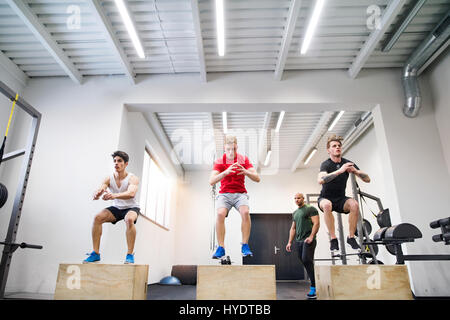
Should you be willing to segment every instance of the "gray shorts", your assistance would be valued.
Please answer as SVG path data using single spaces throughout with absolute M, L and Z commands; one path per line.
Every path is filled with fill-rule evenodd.
M 237 210 L 239 211 L 239 207 L 245 205 L 245 206 L 249 206 L 249 197 L 247 193 L 222 193 L 216 196 L 217 203 L 216 201 L 216 207 L 217 209 L 222 208 L 228 208 L 228 212 L 233 206 Z

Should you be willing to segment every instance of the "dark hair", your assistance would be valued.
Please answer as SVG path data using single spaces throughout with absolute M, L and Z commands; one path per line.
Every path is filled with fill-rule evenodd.
M 334 142 L 339 142 L 342 148 L 342 143 L 343 137 L 335 135 L 335 134 L 332 135 L 328 137 L 327 145 L 327 149 L 331 148 L 330 147 L 331 142 L 336 141 Z
M 111 155 L 114 159 L 117 155 L 118 156 L 123 159 L 126 164 L 129 160 L 129 158 L 128 154 L 122 151 L 116 151 Z

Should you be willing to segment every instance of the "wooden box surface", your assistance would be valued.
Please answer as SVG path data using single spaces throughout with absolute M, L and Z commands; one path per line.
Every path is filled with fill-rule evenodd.
M 58 274 L 54 298 L 56 300 L 145 300 L 147 297 L 147 282 L 149 269 L 149 265 L 123 264 L 60 264 Z
M 276 300 L 276 290 L 275 265 L 221 265 L 217 266 L 205 265 L 199 265 L 197 271 L 197 300 Z
M 336 265 L 332 266 L 316 265 L 315 271 L 317 298 L 325 300 L 409 300 L 413 299 L 410 284 L 407 267 L 406 265 Z

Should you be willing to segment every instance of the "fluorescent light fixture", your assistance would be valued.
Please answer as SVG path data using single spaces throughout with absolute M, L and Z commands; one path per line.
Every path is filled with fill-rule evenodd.
M 316 0 L 315 8 L 314 9 L 313 14 L 309 23 L 307 30 L 301 49 L 301 54 L 304 55 L 307 51 L 310 45 L 313 36 L 317 26 L 320 14 L 324 5 L 325 0 Z
M 304 165 L 307 165 L 311 159 L 317 151 L 317 148 L 316 148 L 312 149 L 312 150 L 306 160 L 305 159 Z
M 217 33 L 218 55 L 220 56 L 224 56 L 225 52 L 225 41 L 224 10 L 224 1 L 222 0 L 216 0 L 216 23 Z
M 270 155 L 271 157 L 272 150 L 269 150 L 266 156 L 265 163 L 264 161 L 264 166 L 267 166 L 270 160 Z
M 228 130 L 227 127 L 227 112 L 222 112 L 222 116 L 223 128 L 224 134 L 226 134 Z
M 119 11 L 123 21 L 126 28 L 138 55 L 141 59 L 145 59 L 145 54 L 142 45 L 140 41 L 136 30 L 132 20 L 126 6 L 124 2 L 124 0 L 115 0 L 116 5 Z
M 328 129 L 328 131 L 334 130 L 333 129 L 334 127 L 340 119 L 344 113 L 346 111 L 340 111 L 338 115 L 337 115 Z
M 275 132 L 279 132 L 281 126 L 285 113 L 285 111 L 281 111 L 278 119 L 277 125 L 275 131 Z

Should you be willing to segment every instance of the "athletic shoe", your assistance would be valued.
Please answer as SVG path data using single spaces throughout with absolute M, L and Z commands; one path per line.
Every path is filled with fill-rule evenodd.
M 253 254 L 250 249 L 248 244 L 242 244 L 241 253 L 242 251 L 242 256 L 244 257 L 249 256 L 253 256 Z
M 124 264 L 134 264 L 134 254 L 127 254 L 126 257 Z
M 223 247 L 219 246 L 218 246 L 216 250 L 216 251 L 212 257 L 212 259 L 219 259 L 223 257 L 224 255 L 225 257 L 225 249 Z
M 354 249 L 360 249 L 360 247 L 357 242 L 355 238 L 353 237 L 354 238 L 347 237 L 347 243 L 351 245 L 350 246 Z
M 86 255 L 90 256 L 84 260 L 83 263 L 94 263 L 100 261 L 100 254 L 98 254 L 94 251 L 93 251 L 89 254 L 90 253 L 86 254 Z
M 315 299 L 317 298 L 316 293 L 316 288 L 314 287 L 310 287 L 310 291 L 307 295 L 307 299 Z
M 337 238 L 333 239 L 331 239 L 330 242 L 330 251 L 339 250 L 339 244 Z

